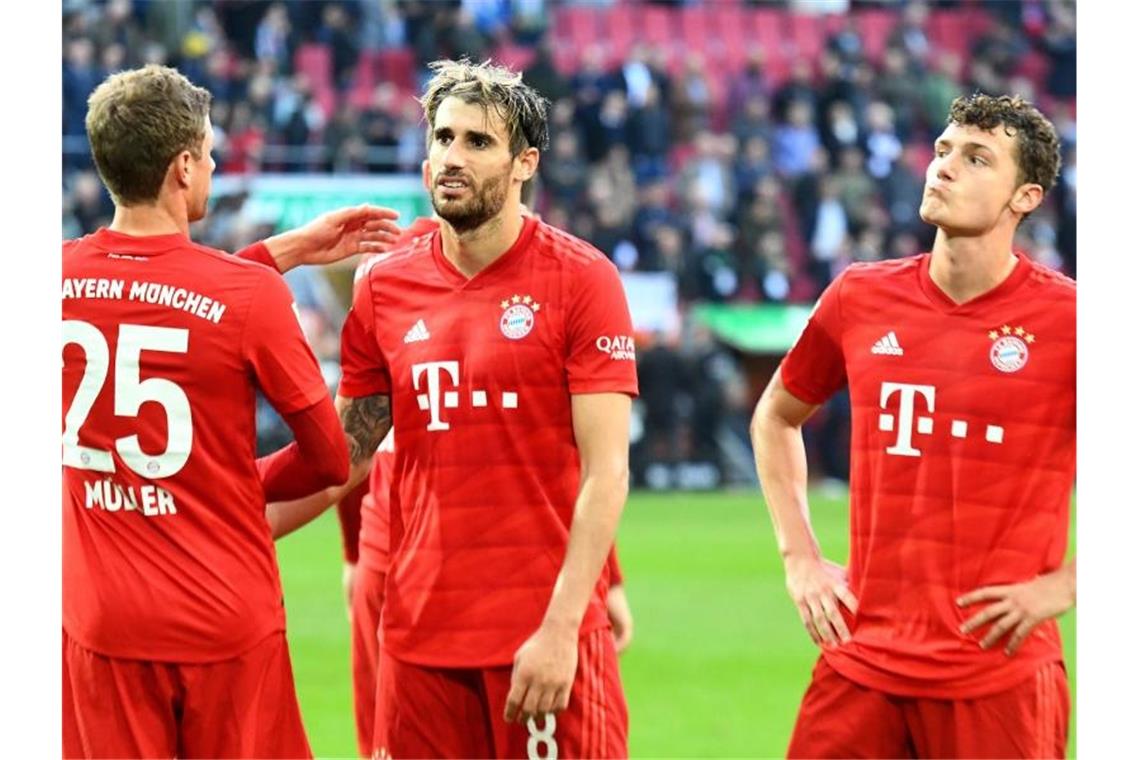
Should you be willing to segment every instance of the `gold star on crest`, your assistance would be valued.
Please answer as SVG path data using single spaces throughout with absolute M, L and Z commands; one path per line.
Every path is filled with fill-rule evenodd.
M 1003 335 L 1007 335 L 1011 334 L 1012 330 L 1010 326 L 1006 325 L 1001 326 L 1001 331 Z
M 511 301 L 513 304 L 517 304 L 521 302 L 521 297 L 517 294 L 512 296 Z
M 532 303 L 532 297 L 528 295 L 527 295 L 523 297 L 522 301 L 523 303 L 528 305 Z
M 1026 343 L 1031 344 L 1035 342 L 1035 336 L 1032 334 L 1026 334 L 1025 339 Z
M 1018 336 L 1024 336 L 1026 332 L 1022 326 L 1019 326 L 1015 328 L 1014 333 Z
M 533 304 L 532 308 L 533 312 L 537 313 L 540 309 L 540 304 L 536 302 L 536 303 Z
M 997 330 L 991 330 L 988 334 L 989 339 L 994 340 L 996 340 L 999 336 L 999 334 Z
M 508 308 L 510 304 L 509 300 L 503 299 L 505 300 L 501 301 L 500 305 L 502 309 L 506 309 Z

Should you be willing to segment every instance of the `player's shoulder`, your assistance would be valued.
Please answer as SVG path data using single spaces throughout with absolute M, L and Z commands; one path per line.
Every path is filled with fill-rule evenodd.
M 1033 285 L 1048 292 L 1050 297 L 1075 301 L 1076 295 L 1076 281 L 1061 272 L 1053 269 L 1039 262 L 1029 260 L 1030 271 L 1028 279 Z
M 604 253 L 588 242 L 556 227 L 538 221 L 533 240 L 534 249 L 541 255 L 555 261 L 573 273 L 580 273 L 594 266 L 610 268 L 616 272 L 616 268 Z
M 374 279 L 387 277 L 406 272 L 417 265 L 426 262 L 430 262 L 433 240 L 436 230 L 432 229 L 400 243 L 390 251 L 373 255 L 360 263 L 356 280 L 365 278 Z
M 847 283 L 872 283 L 909 278 L 921 267 L 923 259 L 930 254 L 920 254 L 902 258 L 868 262 L 854 262 L 843 271 L 842 276 Z

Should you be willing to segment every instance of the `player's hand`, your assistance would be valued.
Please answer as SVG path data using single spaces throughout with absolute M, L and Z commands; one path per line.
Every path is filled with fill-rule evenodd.
M 577 668 L 578 652 L 578 626 L 561 626 L 544 623 L 515 653 L 510 689 L 506 701 L 504 717 L 507 722 L 523 721 L 566 709 Z
M 633 636 L 633 619 L 626 594 L 623 585 L 619 584 L 610 587 L 606 600 L 606 605 L 608 616 L 613 628 L 616 652 L 620 655 L 629 645 Z
M 365 204 L 325 213 L 302 227 L 271 237 L 265 241 L 279 268 L 283 272 L 299 265 L 323 265 L 336 262 L 358 253 L 380 253 L 391 249 L 401 232 L 395 221 L 399 213 L 388 208 Z
M 344 562 L 342 572 L 342 584 L 346 606 L 346 615 L 351 623 L 353 603 L 352 602 L 355 579 L 356 563 Z
M 1075 606 L 1075 567 L 1067 566 L 1024 583 L 982 587 L 960 597 L 956 602 L 961 608 L 987 601 L 991 602 L 960 627 L 961 633 L 969 633 L 992 621 L 996 621 L 979 643 L 983 650 L 991 647 L 1012 631 L 1004 652 L 1012 656 L 1036 626 L 1045 621 L 1059 616 Z
M 785 560 L 786 587 L 796 606 L 811 638 L 818 646 L 833 646 L 850 641 L 851 636 L 838 605 L 843 603 L 853 614 L 857 607 L 857 600 L 847 586 L 846 571 L 842 566 L 819 557 L 792 555 Z

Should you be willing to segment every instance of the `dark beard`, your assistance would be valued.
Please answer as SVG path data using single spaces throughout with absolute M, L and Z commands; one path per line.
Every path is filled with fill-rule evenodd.
M 460 204 L 451 203 L 441 206 L 437 201 L 435 191 L 429 195 L 436 214 L 451 225 L 457 233 L 469 232 L 478 228 L 498 214 L 504 206 L 506 197 L 505 175 L 486 180 L 469 201 Z

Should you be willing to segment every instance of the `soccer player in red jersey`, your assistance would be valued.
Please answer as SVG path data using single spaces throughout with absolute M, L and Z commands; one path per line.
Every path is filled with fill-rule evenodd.
M 343 481 L 349 472 L 346 443 L 316 363 L 301 333 L 288 289 L 270 268 L 192 243 L 188 225 L 205 215 L 212 171 L 209 94 L 169 68 L 151 66 L 110 76 L 90 97 L 87 129 L 96 165 L 116 203 L 112 226 L 63 245 L 63 720 L 65 756 L 161 756 L 296 757 L 310 754 L 294 692 L 284 629 L 284 609 L 265 503 Z M 243 257 L 286 268 L 301 262 L 334 260 L 359 250 L 376 250 L 391 242 L 394 211 L 364 208 L 335 213 L 245 251 Z M 282 453 L 255 463 L 254 392 L 259 388 L 283 415 L 298 439 Z
M 390 430 L 374 456 L 367 478 L 341 498 L 344 488 L 336 488 L 287 505 L 273 504 L 269 508 L 307 516 L 303 520 L 314 518 L 327 507 L 328 501 L 337 499 L 338 516 L 341 524 L 345 564 L 343 576 L 351 630 L 351 656 L 354 712 L 358 749 L 363 758 L 372 754 L 375 720 L 378 664 L 381 643 L 380 618 L 383 606 L 385 581 L 389 565 L 389 497 L 394 459 L 394 430 Z M 622 573 L 615 549 L 611 550 L 604 569 L 606 609 L 613 630 L 616 653 L 621 654 L 632 641 L 633 619 L 625 592 Z M 393 249 L 413 243 L 416 238 L 439 231 L 439 218 L 420 217 L 404 230 L 393 245 Z M 355 271 L 354 288 L 364 279 L 371 267 L 388 256 L 388 251 L 364 256 Z M 531 182 L 523 183 L 521 197 L 525 202 Z M 524 204 L 521 209 L 524 216 L 532 215 Z
M 627 717 L 600 577 L 628 488 L 628 423 L 636 377 L 629 311 L 615 267 L 592 246 L 520 213 L 520 185 L 533 176 L 547 141 L 546 102 L 515 74 L 496 66 L 439 61 L 423 99 L 428 125 L 428 163 L 424 176 L 441 228 L 372 266 L 354 302 L 342 335 L 343 374 L 337 400 L 354 464 L 366 461 L 391 425 L 397 429 L 391 508 L 391 555 L 384 604 L 376 751 L 394 756 L 607 757 L 627 754 Z
M 1075 605 L 1075 561 L 1065 563 L 1075 459 L 1075 282 L 1011 251 L 1015 228 L 1038 205 L 1057 177 L 1061 154 L 1053 126 L 1020 97 L 977 95 L 955 100 L 928 169 L 920 217 L 938 228 L 932 253 L 897 260 L 850 266 L 825 290 L 806 327 L 757 405 L 752 428 L 757 467 L 785 563 L 788 589 L 822 654 L 804 698 L 788 752 L 790 757 L 1064 757 L 1070 699 L 1056 617 Z M 852 403 L 850 561 L 847 570 L 823 559 L 809 522 L 802 424 L 827 398 L 847 384 Z

